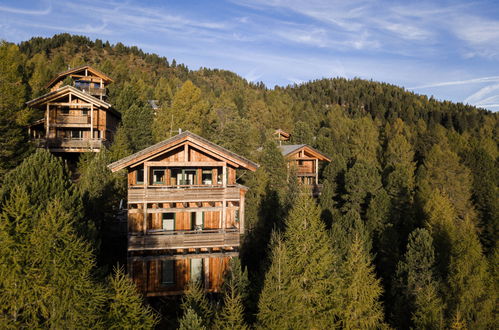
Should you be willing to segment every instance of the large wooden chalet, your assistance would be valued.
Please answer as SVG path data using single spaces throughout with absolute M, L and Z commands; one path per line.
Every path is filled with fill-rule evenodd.
M 239 255 L 240 235 L 244 233 L 244 208 L 246 188 L 236 182 L 236 169 L 255 171 L 258 165 L 203 138 L 187 131 L 122 159 L 108 166 L 114 172 L 125 168 L 128 172 L 128 272 L 137 285 L 146 296 L 156 296 L 182 294 L 189 281 L 202 281 L 207 292 L 215 292 L 220 289 L 222 277 L 230 257 Z
M 121 116 L 106 100 L 106 86 L 113 81 L 110 77 L 89 66 L 83 66 L 60 73 L 46 85 L 49 92 L 28 102 L 27 106 L 44 111 L 44 117 L 33 124 L 28 128 L 31 139 L 35 141 L 39 147 L 44 147 L 55 153 L 75 153 L 91 151 L 100 151 L 102 145 L 111 141 L 118 125 Z
M 298 145 L 280 145 L 279 147 L 287 162 L 288 170 L 289 172 L 293 172 L 298 178 L 298 182 L 301 184 L 310 186 L 314 196 L 319 196 L 321 189 L 319 182 L 319 161 L 326 161 L 330 163 L 331 159 L 319 151 L 305 144 L 300 144 Z

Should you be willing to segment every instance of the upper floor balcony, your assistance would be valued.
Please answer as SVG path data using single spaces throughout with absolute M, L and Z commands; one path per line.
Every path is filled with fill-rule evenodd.
M 106 88 L 100 88 L 84 86 L 75 86 L 79 89 L 82 90 L 82 91 L 94 96 L 102 96 L 102 97 L 106 96 Z
M 33 139 L 34 142 L 37 147 L 42 147 L 50 149 L 54 149 L 64 151 L 70 151 L 79 152 L 87 150 L 101 150 L 103 143 L 103 139 L 77 139 L 55 138 L 49 139 Z
M 195 230 L 183 231 L 160 231 L 154 232 L 148 231 L 147 235 L 139 234 L 135 234 L 129 235 L 128 246 L 128 251 L 149 250 L 178 249 L 201 248 L 237 248 L 240 243 L 240 234 L 238 228 L 232 229 Z
M 225 200 L 228 201 L 239 201 L 241 197 L 241 191 L 245 187 L 237 184 L 236 185 L 218 186 L 194 185 L 160 186 L 149 186 L 146 188 L 143 186 L 130 186 L 128 190 L 128 203 L 157 203 L 180 202 L 213 202 Z
M 60 126 L 83 125 L 89 125 L 91 122 L 91 117 L 88 115 L 70 115 L 58 114 L 54 123 Z

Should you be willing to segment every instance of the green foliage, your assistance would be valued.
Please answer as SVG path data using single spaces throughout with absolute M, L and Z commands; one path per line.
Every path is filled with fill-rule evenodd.
M 335 325 L 339 299 L 338 289 L 339 285 L 339 277 L 336 266 L 337 258 L 331 251 L 331 243 L 320 217 L 320 211 L 308 193 L 302 192 L 290 212 L 286 221 L 286 230 L 284 234 L 284 243 L 278 236 L 273 240 L 272 263 L 266 277 L 259 307 L 260 311 L 258 318 L 263 327 L 272 328 L 279 327 L 292 328 L 315 327 L 319 328 L 330 327 Z M 279 320 L 282 315 L 287 315 L 283 320 Z
M 398 305 L 399 316 L 398 314 L 399 324 L 402 327 L 408 327 L 409 314 L 412 314 L 411 320 L 414 326 L 421 329 L 444 329 L 444 307 L 440 291 L 441 283 L 436 279 L 434 270 L 435 264 L 435 260 L 433 244 L 433 240 L 429 232 L 425 229 L 417 229 L 410 234 L 407 249 L 403 259 L 398 264 L 396 276 L 397 288 L 404 294 L 399 296 Z
M 351 244 L 345 261 L 341 267 L 341 275 L 344 287 L 342 289 L 342 302 L 340 312 L 341 327 L 345 329 L 373 329 L 382 327 L 384 317 L 383 310 L 380 298 L 383 291 L 380 282 L 376 277 L 369 252 L 365 250 L 363 242 L 360 235 L 355 235 L 352 244 Z
M 122 126 L 127 138 L 127 148 L 128 146 L 133 153 L 143 149 L 153 143 L 151 128 L 151 124 L 153 120 L 153 114 L 151 109 L 146 106 L 139 106 L 134 104 L 129 108 L 127 109 L 122 118 Z M 123 144 L 120 147 L 120 153 L 124 153 L 127 151 L 124 146 L 126 143 L 119 141 Z
M 214 315 L 212 307 L 208 301 L 201 283 L 197 282 L 190 282 L 182 300 L 182 309 L 184 312 L 184 318 L 188 315 L 189 310 L 192 310 L 194 313 L 201 321 L 202 326 L 209 327 L 212 321 L 213 315 Z M 189 317 L 190 322 L 194 322 L 194 318 L 191 314 Z
M 180 323 L 179 330 L 203 330 L 207 329 L 203 324 L 202 320 L 192 308 L 188 307 L 187 308 L 184 312 L 184 314 L 180 321 Z
M 110 289 L 111 289 L 109 307 L 106 318 L 107 323 L 106 327 L 109 329 L 153 329 L 158 322 L 158 316 L 153 312 L 149 306 L 145 306 L 134 283 L 128 277 L 125 273 L 123 268 L 119 267 L 114 269 L 114 274 L 108 278 Z
M 23 67 L 25 59 L 17 46 L 0 40 L 0 133 L 0 173 L 0 184 L 6 172 L 16 166 L 22 159 L 23 155 L 27 150 L 27 140 L 26 131 L 21 129 L 20 120 L 20 114 L 26 98 L 27 91 L 26 86 L 23 82 L 24 78 L 23 73 Z
M 216 314 L 214 325 L 215 329 L 240 329 L 238 330 L 248 329 L 244 320 L 244 309 L 243 300 L 246 295 L 247 297 L 247 286 L 248 284 L 247 273 L 243 273 L 241 269 L 240 262 L 232 259 L 230 263 L 230 268 L 224 282 L 223 305 L 222 309 Z

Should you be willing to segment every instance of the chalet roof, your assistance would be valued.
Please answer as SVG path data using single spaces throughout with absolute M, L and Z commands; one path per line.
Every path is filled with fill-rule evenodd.
M 308 145 L 304 144 L 300 144 L 296 145 L 282 145 L 278 146 L 281 150 L 281 152 L 285 157 L 290 156 L 295 153 L 303 149 L 305 149 L 309 152 L 311 153 L 320 160 L 331 161 L 331 159 L 323 153 Z
M 44 104 L 60 97 L 64 96 L 70 92 L 73 94 L 86 101 L 97 105 L 106 109 L 114 114 L 119 117 L 121 117 L 121 114 L 112 108 L 112 105 L 95 97 L 76 88 L 70 85 L 66 85 L 58 89 L 59 90 L 49 92 L 39 97 L 29 101 L 25 104 L 31 107 L 35 107 Z
M 287 140 L 289 140 L 290 136 L 290 133 L 288 133 L 282 130 L 282 129 L 278 129 L 274 131 L 274 134 Z
M 48 88 L 55 84 L 58 81 L 65 78 L 66 76 L 86 69 L 87 70 L 93 74 L 101 78 L 106 82 L 109 83 L 109 82 L 113 82 L 113 79 L 101 72 L 88 65 L 84 65 L 76 68 L 70 69 L 60 73 L 46 84 L 45 88 Z
M 187 131 L 160 142 L 144 149 L 140 151 L 108 165 L 109 168 L 114 172 L 144 161 L 162 152 L 178 145 L 185 141 L 188 141 L 199 146 L 201 148 L 214 150 L 220 156 L 244 168 L 254 171 L 258 168 L 259 165 L 218 145 L 191 132 Z

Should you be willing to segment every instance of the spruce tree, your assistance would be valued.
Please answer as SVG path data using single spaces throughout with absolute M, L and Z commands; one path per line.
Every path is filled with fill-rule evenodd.
M 271 264 L 265 275 L 264 285 L 258 303 L 258 311 L 257 320 L 260 327 L 268 329 L 288 329 L 293 328 L 293 323 L 287 315 L 298 313 L 296 309 L 296 304 L 292 302 L 296 298 L 297 292 L 297 288 L 292 286 L 290 274 L 292 265 L 292 260 L 289 256 L 286 245 L 281 234 L 273 231 L 270 243 L 271 251 L 269 259 Z M 295 281 L 292 285 L 296 285 Z
M 338 308 L 340 280 L 337 270 L 338 257 L 331 249 L 332 244 L 320 216 L 320 210 L 310 195 L 304 190 L 297 199 L 286 220 L 286 230 L 284 234 L 286 245 L 286 252 L 291 263 L 289 271 L 290 287 L 297 290 L 293 293 L 289 293 L 290 299 L 290 310 L 297 311 L 289 315 L 289 320 L 294 327 L 334 327 Z
M 240 292 L 240 284 L 236 278 L 231 276 L 225 283 L 223 302 L 223 308 L 217 313 L 215 323 L 215 328 L 227 330 L 234 329 L 243 330 L 248 329 L 244 320 L 244 309 L 242 296 Z
M 179 330 L 205 330 L 207 329 L 203 321 L 192 308 L 188 307 L 187 307 L 182 318 L 180 319 Z
M 213 310 L 206 296 L 203 288 L 200 282 L 190 282 L 184 295 L 182 299 L 182 303 L 181 307 L 185 315 L 189 309 L 192 309 L 195 313 L 201 320 L 203 326 L 209 327 L 212 321 L 213 315 Z
M 376 278 L 370 254 L 364 249 L 365 244 L 362 240 L 360 235 L 355 235 L 345 260 L 341 267 L 342 282 L 344 286 L 341 291 L 342 295 L 342 303 L 339 309 L 340 313 L 340 323 L 342 328 L 347 329 L 370 329 L 381 328 L 384 324 L 384 319 L 383 308 L 380 299 L 383 291 L 381 285 L 380 280 Z
M 0 40 L 0 133 L 0 184 L 2 181 L 3 177 L 7 171 L 15 167 L 20 161 L 23 155 L 28 149 L 26 130 L 23 130 L 19 122 L 19 112 L 23 107 L 26 100 L 26 86 L 23 81 L 23 73 L 24 57 L 17 46 Z
M 435 260 L 433 244 L 433 240 L 429 232 L 425 229 L 417 229 L 410 234 L 406 252 L 403 259 L 398 264 L 395 282 L 394 286 L 397 290 L 397 299 L 398 322 L 400 327 L 408 328 L 409 324 L 408 321 L 412 320 L 412 324 L 419 329 L 442 329 L 444 326 L 444 307 L 440 292 L 441 284 L 436 278 L 434 270 L 435 264 Z
M 153 312 L 149 306 L 145 306 L 135 284 L 128 277 L 125 273 L 123 267 L 114 268 L 114 274 L 109 276 L 108 280 L 110 289 L 110 298 L 106 319 L 106 328 L 111 329 L 153 329 L 158 322 L 158 316 Z

